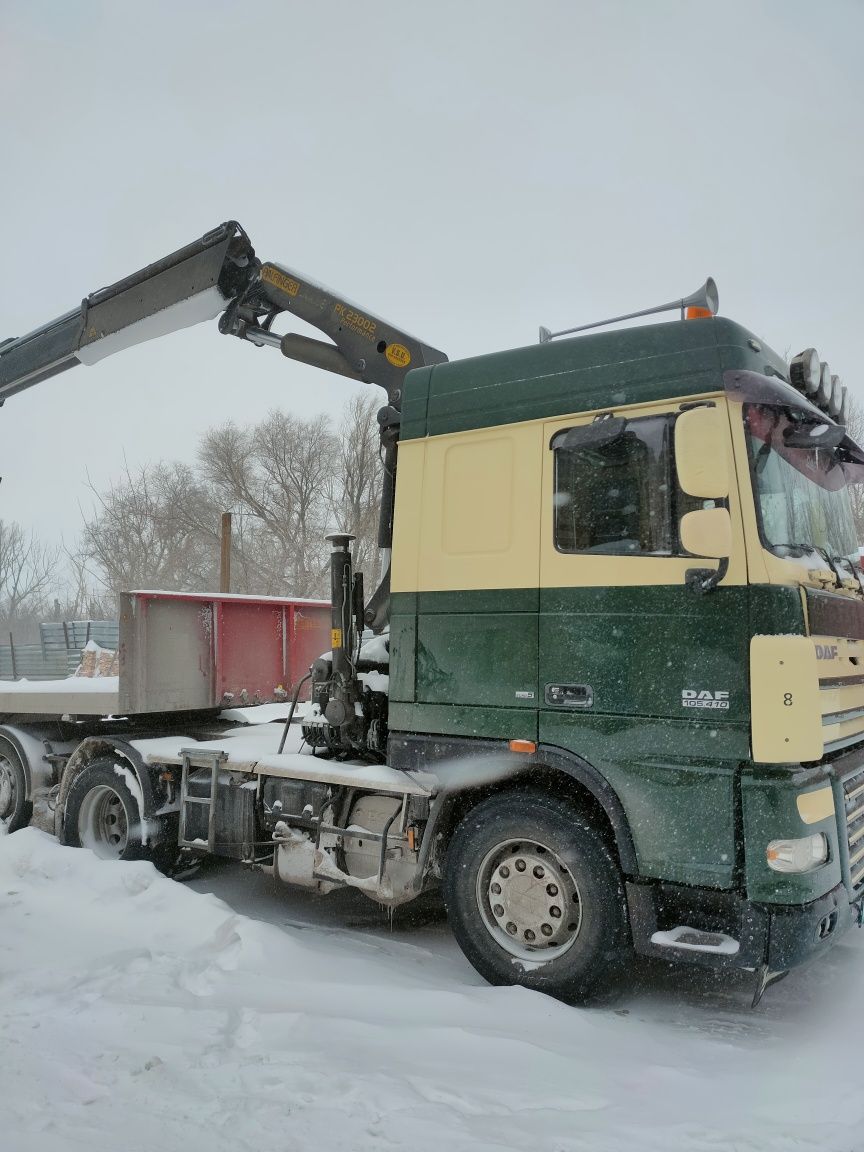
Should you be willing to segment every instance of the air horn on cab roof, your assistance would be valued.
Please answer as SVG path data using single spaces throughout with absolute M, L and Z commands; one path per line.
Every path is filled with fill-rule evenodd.
M 621 321 L 678 309 L 681 309 L 681 319 L 689 319 L 706 318 L 716 315 L 719 307 L 719 296 L 715 281 L 710 276 L 697 291 L 686 297 L 657 306 L 604 320 L 575 327 L 553 333 L 547 328 L 540 326 L 539 331 L 539 342 L 544 343 L 561 336 L 587 330 Z

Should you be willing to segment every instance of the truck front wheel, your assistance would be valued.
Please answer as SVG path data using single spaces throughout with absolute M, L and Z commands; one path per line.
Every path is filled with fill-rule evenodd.
M 491 798 L 470 811 L 455 831 L 449 847 L 443 880 L 445 900 L 453 932 L 471 964 L 494 985 L 520 984 L 575 1003 L 588 1003 L 611 990 L 629 955 L 629 933 L 623 884 L 619 870 L 602 837 L 566 802 L 538 793 L 514 793 Z

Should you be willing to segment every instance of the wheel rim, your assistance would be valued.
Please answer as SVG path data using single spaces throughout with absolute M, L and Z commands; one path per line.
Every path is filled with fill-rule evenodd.
M 5 824 L 11 819 L 15 812 L 17 796 L 17 777 L 13 766 L 7 757 L 0 754 L 0 823 Z
M 116 859 L 121 857 L 126 848 L 128 840 L 128 822 L 125 808 L 118 793 L 106 784 L 90 790 L 84 798 L 79 812 L 78 821 L 79 840 L 82 847 L 89 848 L 99 856 L 106 859 Z
M 548 962 L 568 951 L 578 937 L 582 921 L 582 901 L 578 885 L 568 867 L 556 853 L 541 843 L 526 839 L 511 839 L 501 843 L 488 852 L 478 872 L 476 888 L 477 901 L 484 924 L 497 943 L 515 958 L 535 964 Z

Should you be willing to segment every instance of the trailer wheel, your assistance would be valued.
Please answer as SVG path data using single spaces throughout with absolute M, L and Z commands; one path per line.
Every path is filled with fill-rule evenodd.
M 63 842 L 70 846 L 88 848 L 101 858 L 128 860 L 150 858 L 152 854 L 142 837 L 141 816 L 137 801 L 130 790 L 124 775 L 118 771 L 114 761 L 105 759 L 96 761 L 84 768 L 72 783 L 65 802 L 63 825 Z
M 470 811 L 457 828 L 450 843 L 443 878 L 444 896 L 453 933 L 473 967 L 493 985 L 519 984 L 576 1003 L 594 1002 L 614 988 L 631 952 L 623 881 L 609 848 L 573 807 L 555 798 L 539 794 L 512 793 L 491 798 Z
M 12 746 L 5 741 L 0 741 L 0 827 L 10 833 L 27 826 L 32 816 L 33 806 L 27 798 L 26 778 L 23 765 L 18 754 Z

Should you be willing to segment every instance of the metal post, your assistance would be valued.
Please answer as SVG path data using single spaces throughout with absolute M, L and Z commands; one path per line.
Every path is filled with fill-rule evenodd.
M 12 633 L 10 631 L 9 635 L 11 663 L 12 667 L 12 676 L 13 680 L 17 679 L 16 662 L 15 657 L 14 642 Z
M 214 853 L 216 836 L 217 792 L 219 769 L 221 761 L 226 758 L 223 753 L 213 754 L 212 761 L 210 783 L 210 802 L 208 814 L 208 835 L 207 840 L 209 853 Z
M 229 593 L 231 589 L 231 551 L 232 529 L 232 513 L 229 511 L 222 514 L 221 523 L 220 587 L 220 592 Z

